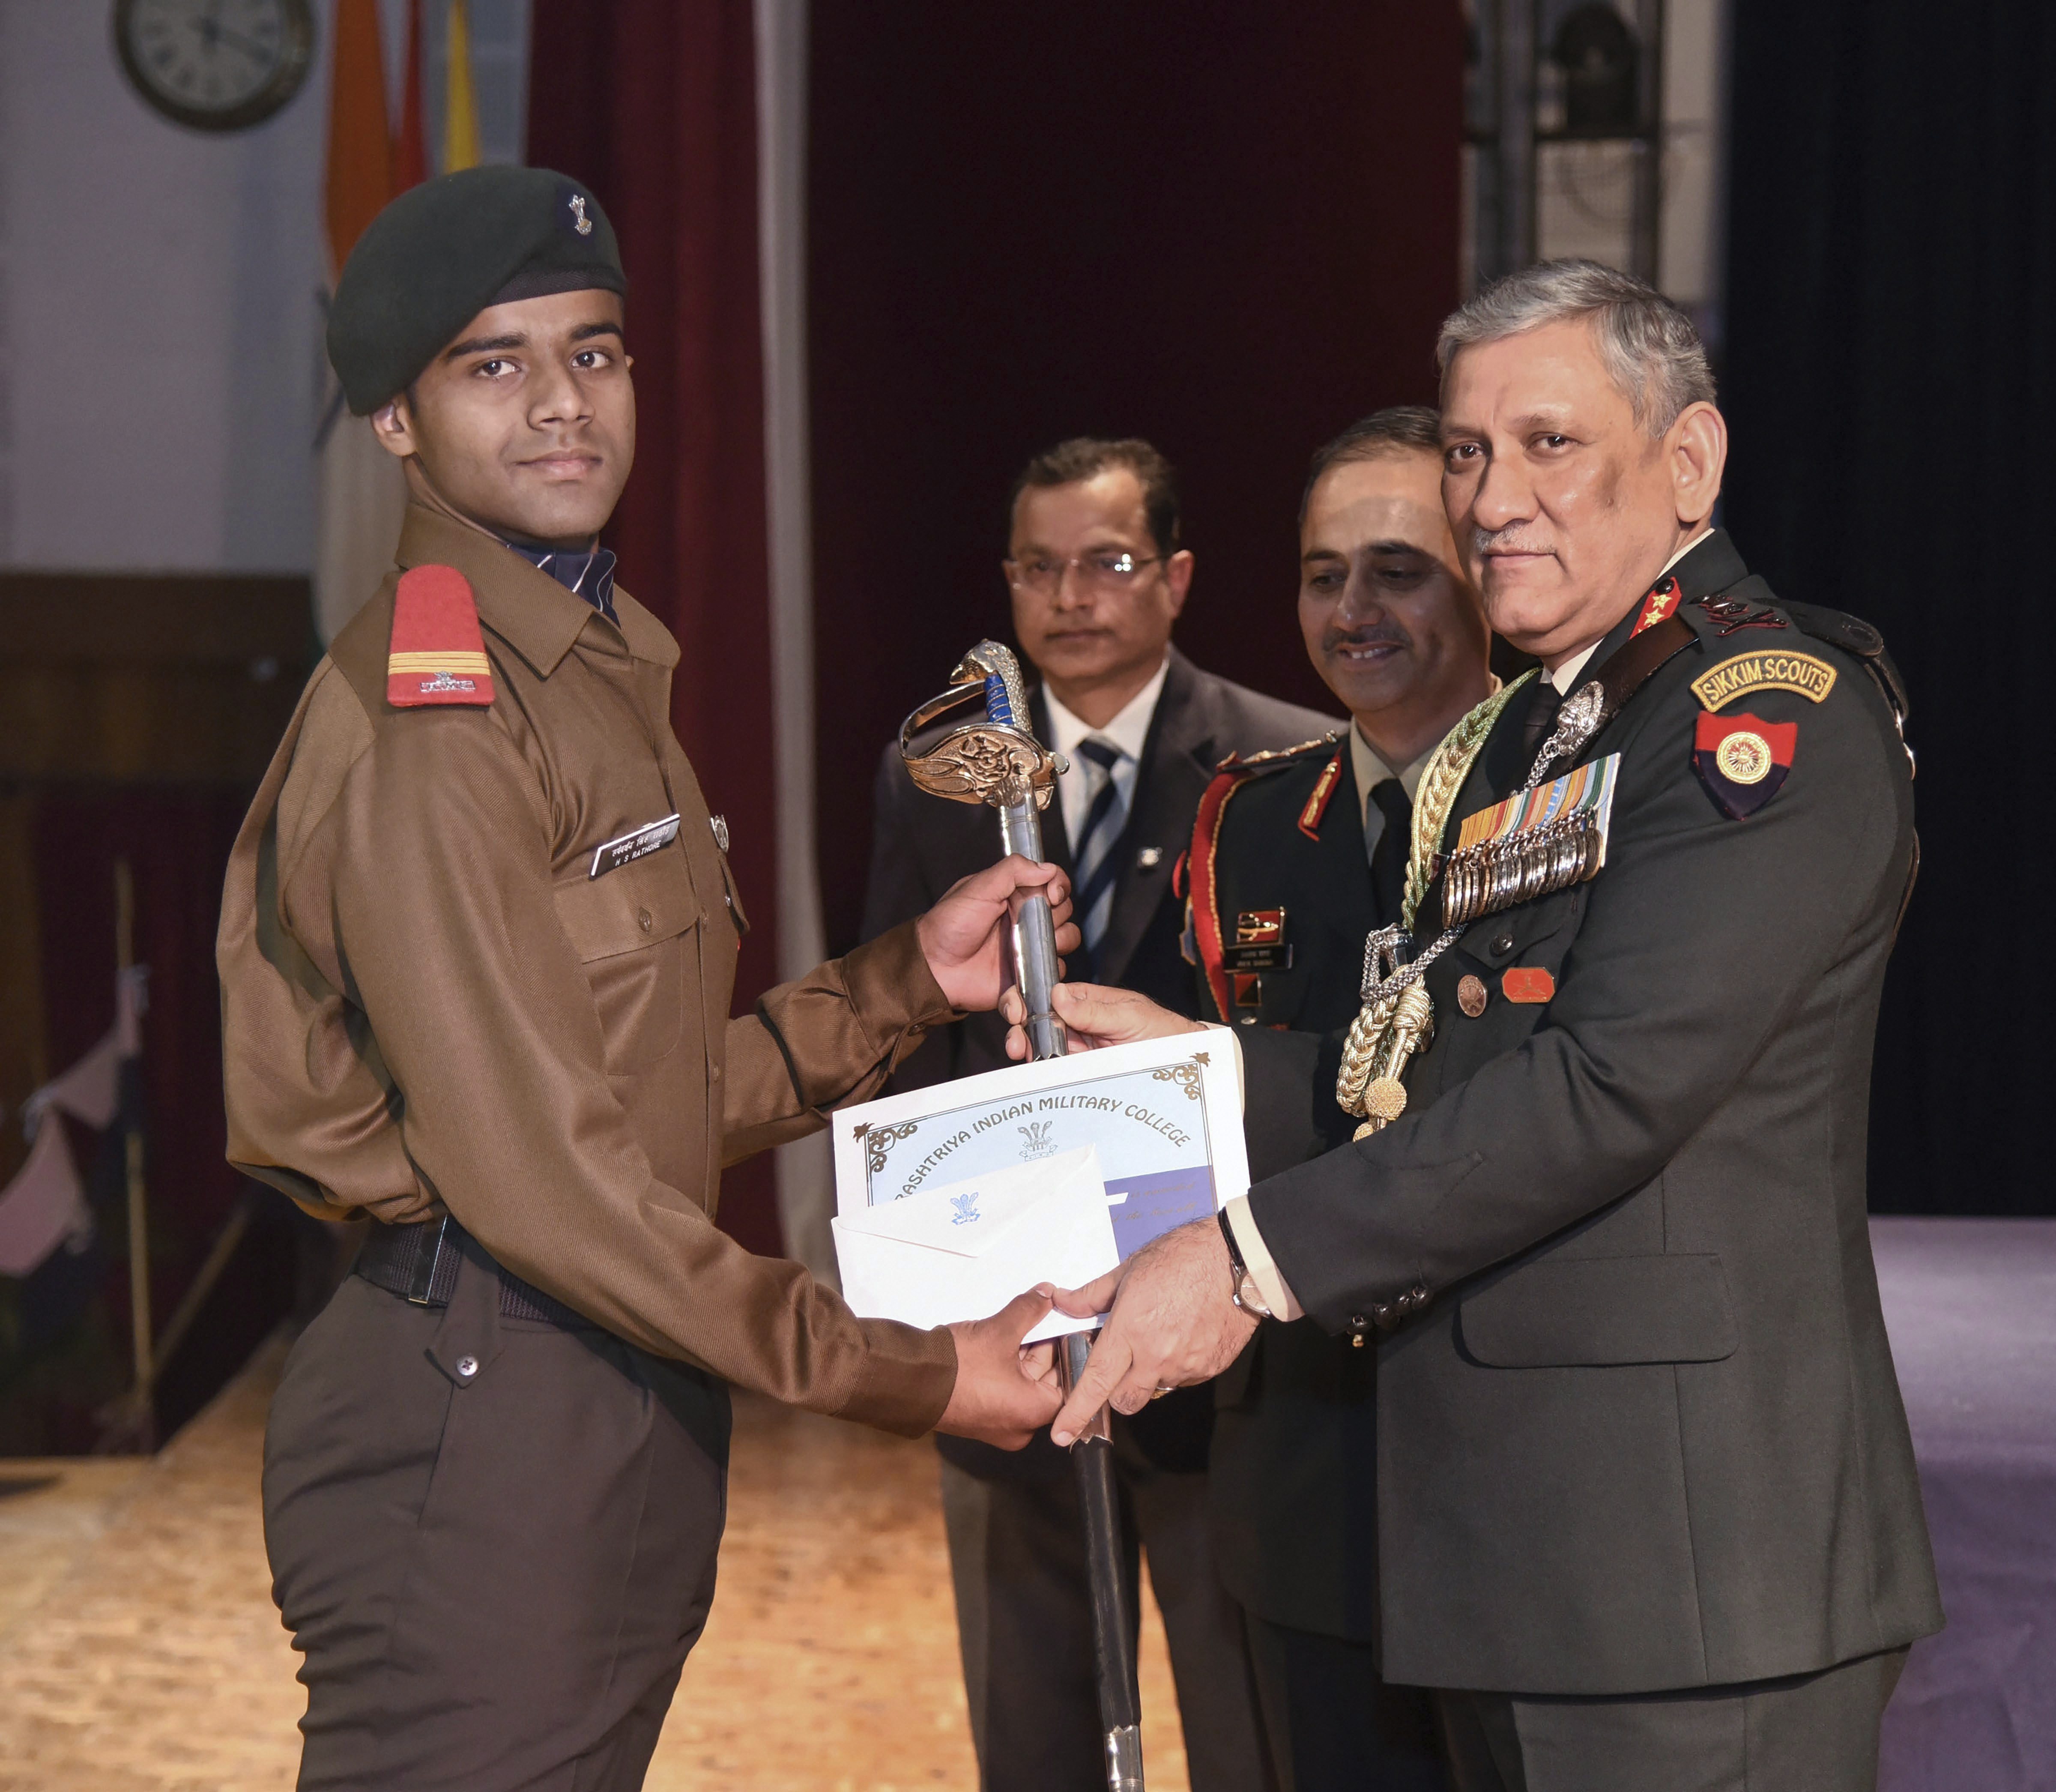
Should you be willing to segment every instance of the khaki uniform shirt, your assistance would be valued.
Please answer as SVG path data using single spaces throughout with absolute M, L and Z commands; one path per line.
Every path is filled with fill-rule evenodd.
M 634 1344 L 792 1403 L 915 1435 L 932 1427 L 949 1398 L 956 1360 L 950 1334 L 860 1319 L 796 1264 L 752 1256 L 712 1223 L 722 1165 L 820 1127 L 824 1110 L 872 1095 L 926 1028 L 955 1019 L 907 925 L 765 995 L 750 1017 L 729 1016 L 741 912 L 696 777 L 666 719 L 677 643 L 648 611 L 616 589 L 619 627 L 488 536 L 418 505 L 404 524 L 398 565 L 450 564 L 475 591 L 495 689 L 492 707 L 392 708 L 384 697 L 397 573 L 339 636 L 310 680 L 231 852 L 219 943 L 230 1160 L 319 1215 L 410 1223 L 449 1212 L 505 1268 Z M 677 811 L 677 842 L 592 879 L 595 847 Z

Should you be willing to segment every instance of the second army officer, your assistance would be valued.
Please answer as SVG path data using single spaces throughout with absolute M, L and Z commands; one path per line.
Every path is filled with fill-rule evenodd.
M 1439 417 L 1431 408 L 1385 409 L 1354 424 L 1315 454 L 1302 508 L 1299 618 L 1311 661 L 1353 719 L 1350 728 L 1291 751 L 1228 762 L 1201 800 L 1188 858 L 1192 952 L 1200 965 L 1200 1018 L 1311 1034 L 1336 1033 L 1354 1016 L 1366 937 L 1399 919 L 1415 792 L 1429 758 L 1448 731 L 1493 687 L 1483 603 L 1461 563 L 1441 500 Z M 1267 1731 L 1287 1792 L 1431 1788 L 1441 1783 L 1425 1699 L 1416 1690 L 1386 1687 L 1374 1663 L 1375 1617 L 1361 1574 L 1337 1571 L 1362 1541 L 1350 1534 L 1351 1485 L 1373 1474 L 1373 1361 L 1304 1319 L 1261 1329 L 1220 1382 L 1209 1481 L 1222 1578 L 1246 1611 Z M 1306 1152 L 1308 1114 L 1254 1106 L 1245 1118 L 1253 1177 L 1290 1169 Z M 1329 1100 L 1312 1104 L 1327 1145 L 1342 1143 L 1354 1123 Z

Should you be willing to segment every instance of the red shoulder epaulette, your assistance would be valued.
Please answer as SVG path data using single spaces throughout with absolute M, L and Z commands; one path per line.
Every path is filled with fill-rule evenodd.
M 451 566 L 429 564 L 404 572 L 397 588 L 387 668 L 387 702 L 396 708 L 449 705 L 489 706 L 494 700 L 493 684 L 472 588 L 462 573 Z

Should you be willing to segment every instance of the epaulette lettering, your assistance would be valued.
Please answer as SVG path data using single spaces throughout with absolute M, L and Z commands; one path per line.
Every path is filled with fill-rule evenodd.
M 430 564 L 411 568 L 402 575 L 397 588 L 387 667 L 386 701 L 395 708 L 445 706 L 490 706 L 494 699 L 493 685 L 472 587 L 461 572 L 448 565 Z

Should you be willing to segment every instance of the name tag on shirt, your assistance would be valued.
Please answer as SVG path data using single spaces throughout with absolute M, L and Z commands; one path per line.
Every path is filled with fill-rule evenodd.
M 681 817 L 676 813 L 605 843 L 595 849 L 589 872 L 589 880 L 595 879 L 670 844 L 678 837 Z

